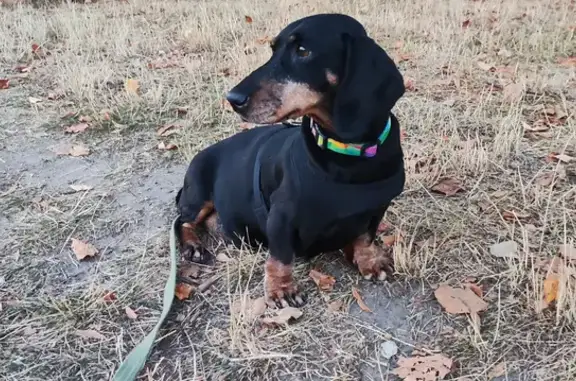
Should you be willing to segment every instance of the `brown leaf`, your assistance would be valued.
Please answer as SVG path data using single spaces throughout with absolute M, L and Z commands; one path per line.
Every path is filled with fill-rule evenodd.
M 430 189 L 435 192 L 444 194 L 447 196 L 452 196 L 459 192 L 464 190 L 460 180 L 453 178 L 448 177 L 441 180 L 435 185 Z
M 180 300 L 184 300 L 188 298 L 193 290 L 193 286 L 190 285 L 185 283 L 179 283 L 176 285 L 175 292 L 175 296 Z
M 266 44 L 270 44 L 273 40 L 272 38 L 268 36 L 264 36 L 256 39 L 256 43 L 263 45 Z
M 263 324 L 272 326 L 279 325 L 286 325 L 290 320 L 299 318 L 303 315 L 302 311 L 297 308 L 291 307 L 286 307 L 279 310 L 275 316 L 271 317 L 266 317 L 261 320 Z
M 518 251 L 518 244 L 513 241 L 505 241 L 492 245 L 490 248 L 490 252 L 493 256 L 501 258 L 520 258 Z
M 463 285 L 468 288 L 475 293 L 478 297 L 482 298 L 483 296 L 483 291 L 482 287 L 474 283 L 467 283 Z
M 504 87 L 503 92 L 503 101 L 507 101 L 512 103 L 517 102 L 521 99 L 524 91 L 524 87 L 522 84 L 518 83 L 514 83 L 508 85 Z
M 157 147 L 158 149 L 163 150 L 175 150 L 178 148 L 176 144 L 170 143 L 166 144 L 165 142 L 160 142 Z
M 87 257 L 92 257 L 98 253 L 98 250 L 91 244 L 80 240 L 75 238 L 71 238 L 72 243 L 71 244 L 71 248 L 75 255 L 78 260 L 82 260 Z
M 83 132 L 90 127 L 88 123 L 79 123 L 67 127 L 65 128 L 65 132 L 70 133 L 78 133 Z
M 70 185 L 70 188 L 77 192 L 84 191 L 88 191 L 93 189 L 93 187 L 88 185 L 80 184 L 74 184 Z
M 576 261 L 576 249 L 575 247 L 571 245 L 565 244 L 566 245 L 561 245 L 559 249 L 560 253 L 560 255 L 569 261 Z
M 380 239 L 382 239 L 382 243 L 387 246 L 392 246 L 395 244 L 397 236 L 395 235 L 386 235 L 388 236 L 384 236 Z
M 576 56 L 570 56 L 572 57 L 559 58 L 557 62 L 562 66 L 569 67 L 575 67 L 576 65 Z
M 497 364 L 489 371 L 488 375 L 488 379 L 492 380 L 493 379 L 498 377 L 505 376 L 507 373 L 506 368 L 506 364 L 507 363 L 504 362 Z
M 128 318 L 132 320 L 136 320 L 138 316 L 134 310 L 128 306 L 125 307 L 125 312 Z
M 450 373 L 453 364 L 452 360 L 441 354 L 434 354 L 436 355 L 424 356 L 414 356 L 409 358 L 401 357 L 398 359 L 397 366 L 393 371 L 394 374 L 407 381 L 431 381 L 440 380 Z
M 75 334 L 83 338 L 88 339 L 105 340 L 106 338 L 103 334 L 97 331 L 92 329 L 87 329 L 89 330 L 76 330 Z
M 197 265 L 193 263 L 189 263 L 184 266 L 180 269 L 180 275 L 184 277 L 191 277 L 195 278 L 199 276 L 201 272 L 201 268 Z
M 324 274 L 319 271 L 312 269 L 309 274 L 310 277 L 323 292 L 329 292 L 333 290 L 334 285 L 336 281 L 334 277 L 329 275 Z
M 503 219 L 507 221 L 511 221 L 522 220 L 530 218 L 531 216 L 530 214 L 525 212 L 511 211 L 503 211 L 502 215 Z
M 550 161 L 557 162 L 565 163 L 569 163 L 572 162 L 575 158 L 566 154 L 562 154 L 553 152 L 549 156 Z
M 365 303 L 362 298 L 357 288 L 353 287 L 352 288 L 352 294 L 361 310 L 365 311 L 366 312 L 373 312 Z
M 470 313 L 468 314 L 477 313 L 484 310 L 488 307 L 486 302 L 479 297 L 470 289 L 453 288 L 453 287 L 446 285 L 442 285 L 435 290 L 435 297 L 448 313 L 455 314 Z
M 245 15 L 244 18 L 246 23 L 251 24 L 253 22 L 253 18 L 251 16 Z
M 469 19 L 467 19 L 462 22 L 461 26 L 463 29 L 467 29 L 470 25 L 471 24 L 471 20 Z
M 39 103 L 43 101 L 41 98 L 31 97 L 28 98 L 29 103 L 34 104 L 35 104 Z
M 554 182 L 555 176 L 555 172 L 548 172 L 537 177 L 536 180 L 536 184 L 541 185 L 539 186 L 547 187 L 553 184 Z
M 125 83 L 125 90 L 130 94 L 137 95 L 139 90 L 139 81 L 135 79 L 127 79 Z
M 342 299 L 338 299 L 338 300 L 333 301 L 328 304 L 328 310 L 332 311 L 333 312 L 337 312 L 341 310 L 344 304 Z
M 414 80 L 410 79 L 405 79 L 404 83 L 406 91 L 416 91 L 416 87 L 414 83 Z
M 495 71 L 495 69 L 494 65 L 481 61 L 477 61 L 477 65 L 481 70 L 488 71 Z
M 165 137 L 174 134 L 181 126 L 176 125 L 172 124 L 168 124 L 161 127 L 157 130 L 157 135 Z
M 9 87 L 10 82 L 9 79 L 0 79 L 0 89 L 8 89 Z
M 116 300 L 117 300 L 117 296 L 115 292 L 111 291 L 109 292 L 108 292 L 103 296 L 103 300 L 107 302 L 112 302 Z
M 544 280 L 543 286 L 544 292 L 544 301 L 548 304 L 556 300 L 558 296 L 559 280 L 559 275 L 552 273 Z
M 267 306 L 266 300 L 264 297 L 260 297 L 251 301 L 251 305 L 250 314 L 251 319 L 254 319 L 261 316 L 266 310 Z

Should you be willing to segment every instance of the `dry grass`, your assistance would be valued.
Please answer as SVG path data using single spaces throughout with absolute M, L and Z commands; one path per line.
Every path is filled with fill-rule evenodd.
M 176 305 L 142 379 L 167 380 L 386 379 L 389 365 L 379 355 L 379 343 L 393 337 L 406 355 L 415 347 L 441 351 L 459 362 L 452 376 L 485 381 L 494 365 L 505 362 L 511 379 L 564 380 L 576 379 L 576 280 L 572 263 L 561 272 L 557 305 L 538 314 L 535 310 L 548 269 L 541 262 L 558 254 L 558 246 L 576 241 L 576 159 L 565 164 L 545 160 L 552 151 L 576 157 L 576 77 L 574 67 L 560 65 L 557 59 L 576 55 L 574 4 L 569 1 L 389 1 L 357 0 L 339 4 L 317 1 L 109 1 L 44 8 L 22 5 L 0 9 L 0 77 L 11 77 L 11 90 L 0 90 L 0 105 L 8 113 L 0 126 L 0 244 L 0 372 L 7 380 L 50 380 L 108 379 L 120 361 L 159 317 L 161 288 L 167 272 L 167 226 L 173 215 L 171 190 L 177 189 L 186 163 L 198 149 L 240 130 L 236 117 L 221 102 L 223 93 L 268 57 L 268 49 L 257 40 L 276 34 L 287 22 L 312 13 L 339 11 L 359 18 L 374 38 L 394 56 L 413 87 L 395 108 L 403 129 L 408 177 L 406 191 L 387 214 L 387 221 L 403 238 L 393 247 L 399 273 L 395 284 L 375 287 L 360 281 L 353 270 L 328 255 L 297 267 L 310 298 L 300 322 L 283 329 L 263 329 L 250 314 L 251 300 L 261 296 L 264 253 L 222 248 L 234 261 L 204 269 L 201 279 L 220 273 L 222 278 L 206 292 Z M 458 285 L 469 277 L 482 286 L 489 305 L 476 332 L 465 317 L 442 314 L 431 294 L 434 286 L 443 282 Z M 408 307 L 404 337 L 393 330 L 395 324 L 356 310 L 330 312 L 327 301 L 339 300 L 354 305 L 350 290 L 354 284 L 366 294 L 385 292 L 391 304 L 376 310 L 379 314 L 393 308 L 396 299 Z M 22 151 L 35 157 L 60 141 L 85 143 L 95 151 L 84 167 L 76 161 L 23 159 L 14 154 L 14 142 L 22 142 Z M 327 298 L 305 280 L 312 265 L 337 275 L 336 290 Z M 69 249 L 68 239 L 74 235 L 95 243 L 101 251 L 96 260 L 77 263 Z M 92 117 L 92 129 L 73 138 L 63 136 L 62 125 L 75 123 L 77 118 L 59 119 L 69 111 Z M 178 152 L 157 152 L 156 128 L 169 122 L 183 126 L 180 133 L 161 140 L 178 144 Z M 490 257 L 489 246 L 505 239 L 518 242 L 522 256 L 518 260 Z M 542 109 L 553 106 L 566 117 L 544 133 L 526 133 L 525 127 L 549 116 Z M 466 190 L 448 198 L 430 192 L 431 187 L 443 177 L 458 177 Z M 92 192 L 70 193 L 62 190 L 81 172 L 93 173 L 98 185 Z M 77 329 L 94 329 L 106 336 L 103 340 L 78 337 Z M 123 87 L 127 78 L 139 80 L 139 96 L 127 93 Z M 560 176 L 554 185 L 541 185 L 540 176 L 553 172 Z M 41 179 L 33 181 L 21 170 L 24 160 Z M 137 311 L 138 319 L 131 322 L 123 311 L 127 304 Z M 509 98 L 510 84 L 521 84 L 522 92 Z M 18 74 L 12 69 L 20 64 L 32 68 L 28 74 Z M 113 290 L 118 300 L 107 303 L 102 297 Z M 31 53 L 32 43 L 40 44 L 42 58 Z M 505 211 L 515 211 L 520 218 L 508 219 Z M 29 96 L 45 99 L 31 106 Z M 255 22 L 247 24 L 243 15 L 250 15 Z

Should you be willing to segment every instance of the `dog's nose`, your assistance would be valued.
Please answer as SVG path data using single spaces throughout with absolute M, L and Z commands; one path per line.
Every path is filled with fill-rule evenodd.
M 247 105 L 249 100 L 249 96 L 246 95 L 238 92 L 232 91 L 230 91 L 226 96 L 226 98 L 231 105 L 238 108 L 241 108 Z

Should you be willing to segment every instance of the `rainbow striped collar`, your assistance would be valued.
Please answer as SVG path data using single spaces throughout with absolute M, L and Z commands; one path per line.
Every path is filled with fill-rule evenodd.
M 310 118 L 310 126 L 312 133 L 316 140 L 317 145 L 324 149 L 327 149 L 337 153 L 351 156 L 368 157 L 374 157 L 377 152 L 378 146 L 384 142 L 390 133 L 391 127 L 391 118 L 389 117 L 385 127 L 376 142 L 359 144 L 355 143 L 343 143 L 326 136 L 321 132 L 320 127 L 314 120 Z

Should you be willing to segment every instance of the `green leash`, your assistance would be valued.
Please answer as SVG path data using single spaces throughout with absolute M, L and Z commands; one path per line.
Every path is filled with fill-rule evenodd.
M 138 374 L 144 366 L 151 350 L 159 330 L 170 310 L 174 297 L 176 282 L 177 254 L 176 239 L 176 233 L 175 231 L 177 218 L 172 223 L 170 234 L 170 254 L 171 260 L 169 276 L 164 288 L 163 305 L 163 309 L 160 317 L 156 325 L 150 333 L 135 347 L 132 350 L 120 365 L 113 379 L 115 381 L 131 381 L 135 380 Z

